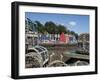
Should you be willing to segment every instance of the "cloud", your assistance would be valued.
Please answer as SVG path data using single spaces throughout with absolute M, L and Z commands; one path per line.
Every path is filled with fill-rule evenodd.
M 74 26 L 77 24 L 75 21 L 71 21 L 70 20 L 69 25 Z
M 64 25 L 62 22 L 61 25 Z

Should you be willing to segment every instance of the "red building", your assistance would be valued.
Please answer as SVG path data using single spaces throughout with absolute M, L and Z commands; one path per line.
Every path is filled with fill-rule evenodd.
M 66 43 L 66 36 L 63 31 L 60 36 L 60 42 L 62 43 Z

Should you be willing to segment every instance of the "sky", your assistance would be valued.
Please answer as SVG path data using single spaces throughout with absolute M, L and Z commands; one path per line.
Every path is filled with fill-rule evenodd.
M 68 29 L 75 32 L 79 34 L 82 33 L 89 33 L 89 15 L 82 15 L 76 14 L 78 15 L 70 14 L 60 14 L 56 13 L 58 14 L 52 13 L 39 13 L 29 12 L 25 12 L 25 17 L 30 19 L 34 22 L 35 21 L 39 21 L 43 24 L 48 21 L 51 21 L 57 24 L 61 24 L 65 26 L 66 28 L 67 26 L 67 30 Z

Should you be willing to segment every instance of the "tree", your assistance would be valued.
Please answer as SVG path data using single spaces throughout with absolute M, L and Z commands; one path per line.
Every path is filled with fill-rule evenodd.
M 57 29 L 58 27 L 58 33 L 61 34 L 62 32 L 67 33 L 66 27 L 62 25 L 58 25 Z
M 42 25 L 39 21 L 35 21 L 34 23 L 36 28 L 39 34 L 40 33 L 44 33 L 45 32 L 45 28 L 43 24 Z
M 56 25 L 56 24 L 51 21 L 47 22 L 45 24 L 45 29 L 48 33 L 53 34 L 51 33 L 55 33 Z
M 78 41 L 78 34 L 73 31 L 70 31 L 70 34 L 75 36 L 75 37 Z

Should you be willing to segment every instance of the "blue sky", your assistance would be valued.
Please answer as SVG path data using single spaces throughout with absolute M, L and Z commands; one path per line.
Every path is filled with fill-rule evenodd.
M 61 24 L 67 27 L 68 29 L 73 31 L 79 34 L 82 33 L 89 33 L 89 16 L 87 15 L 81 15 L 67 14 L 59 14 L 45 13 L 40 13 L 26 12 L 25 15 L 25 17 L 30 19 L 34 22 L 35 21 L 39 21 L 43 24 L 48 21 L 51 21 L 57 24 Z

